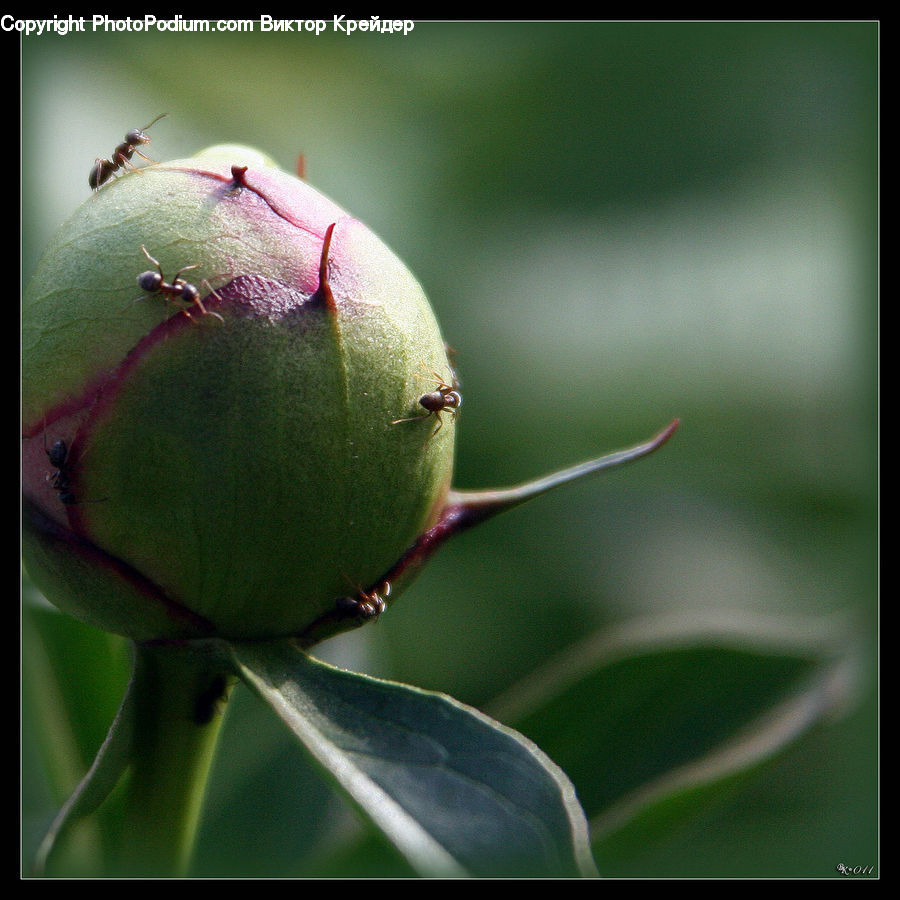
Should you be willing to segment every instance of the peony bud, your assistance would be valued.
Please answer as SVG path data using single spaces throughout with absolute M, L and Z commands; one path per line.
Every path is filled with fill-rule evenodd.
M 259 638 L 302 633 L 324 618 L 334 632 L 382 611 L 387 593 L 379 579 L 438 521 L 450 488 L 458 392 L 439 328 L 420 285 L 388 248 L 363 225 L 305 183 L 278 170 L 253 150 L 217 147 L 195 157 L 129 172 L 100 187 L 57 232 L 27 288 L 23 303 L 23 479 L 26 565 L 35 582 L 58 606 L 93 624 L 136 639 L 205 637 Z

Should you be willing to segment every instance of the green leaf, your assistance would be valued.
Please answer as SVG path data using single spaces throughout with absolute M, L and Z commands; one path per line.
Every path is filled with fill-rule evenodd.
M 279 714 L 318 763 L 328 771 L 361 810 L 399 850 L 416 871 L 425 876 L 596 875 L 587 842 L 586 821 L 567 776 L 528 740 L 447 696 L 340 670 L 307 656 L 289 642 L 233 645 L 233 654 L 240 676 Z
M 22 644 L 23 820 L 23 871 L 39 870 L 62 823 L 60 805 L 68 799 L 65 816 L 81 816 L 73 807 L 76 786 L 81 797 L 78 805 L 98 802 L 95 792 L 101 783 L 85 776 L 106 739 L 130 675 L 130 648 L 123 639 L 97 630 L 59 612 L 44 601 L 27 578 L 23 578 Z M 67 866 L 88 872 L 108 837 L 98 822 L 81 826 L 74 841 L 67 841 Z M 85 794 L 88 780 L 94 786 Z
M 53 790 L 61 799 L 67 796 L 92 761 L 120 704 L 131 671 L 131 654 L 127 642 L 116 636 L 99 631 L 62 614 L 40 597 L 27 579 L 23 579 L 24 606 L 22 620 L 23 698 L 27 712 L 45 735 L 48 755 L 47 768 L 55 774 Z M 81 705 L 87 706 L 86 710 L 73 713 Z
M 133 692 L 130 687 L 91 766 L 55 817 L 37 850 L 33 863 L 34 874 L 43 875 L 50 855 L 63 833 L 79 820 L 93 813 L 112 792 L 130 761 L 130 752 L 135 725 L 136 712 Z
M 589 817 L 597 860 L 604 874 L 623 853 L 640 855 L 641 841 L 658 840 L 732 788 L 743 775 L 776 754 L 840 707 L 854 688 L 855 662 L 842 636 L 848 632 L 832 622 L 779 619 L 717 617 L 706 612 L 703 617 L 683 616 L 650 618 L 609 633 L 595 635 L 532 676 L 491 706 L 492 713 L 538 742 L 570 774 Z
M 208 787 L 190 877 L 242 878 L 375 876 L 384 874 L 384 867 L 373 868 L 373 847 L 359 847 L 366 832 L 362 821 L 312 759 L 267 703 L 239 682 L 231 692 Z M 378 850 L 385 850 L 395 874 L 414 875 L 394 848 L 383 839 Z M 236 827 L 236 823 L 247 823 L 252 827 Z

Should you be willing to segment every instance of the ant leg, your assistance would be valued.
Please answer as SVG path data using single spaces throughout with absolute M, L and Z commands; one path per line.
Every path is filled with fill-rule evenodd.
M 199 267 L 199 264 L 191 264 L 193 265 L 186 266 L 178 270 L 172 280 L 172 284 L 178 285 L 179 278 L 182 272 L 191 270 Z
M 432 372 L 430 376 L 415 373 L 415 377 L 434 383 L 441 389 L 451 389 L 453 386 L 444 381 L 436 372 Z
M 211 315 L 219 319 L 224 325 L 224 318 L 217 312 L 208 310 L 203 303 L 201 299 L 198 296 L 194 301 L 201 311 L 203 315 Z M 188 317 L 192 318 L 187 310 L 183 310 Z
M 212 315 L 219 319 L 224 325 L 224 320 L 222 316 L 216 312 L 207 310 L 199 296 L 198 295 L 195 301 L 205 316 L 206 315 Z M 222 303 L 222 298 L 211 286 L 207 279 L 204 279 L 200 282 L 207 287 L 209 291 L 209 295 L 213 296 Z
M 117 153 L 114 158 L 117 162 L 119 167 L 123 168 L 123 169 L 127 167 L 136 172 L 140 172 L 140 169 L 132 163 L 130 159 L 122 153 Z
M 188 309 L 181 309 L 180 311 L 194 324 L 198 324 Z
M 141 249 L 148 260 L 156 267 L 162 277 L 162 271 L 159 262 L 153 257 L 149 253 L 144 245 L 141 245 Z
M 198 307 L 203 315 L 211 315 L 217 317 L 224 325 L 224 320 L 222 316 L 216 312 L 207 310 L 201 299 L 197 296 L 192 302 Z M 197 321 L 187 308 L 181 308 L 180 311 L 194 324 L 199 324 Z
M 222 301 L 222 297 L 212 287 L 208 280 L 204 278 L 200 283 L 207 287 L 210 295 L 215 296 L 217 300 Z
M 152 164 L 159 164 L 156 160 L 151 158 L 143 153 L 137 148 L 135 146 L 134 152 L 142 158 Z M 132 163 L 132 168 L 138 169 Z
M 416 421 L 427 418 L 433 413 L 428 412 L 422 415 L 414 417 L 397 419 L 390 422 L 393 425 L 401 423 Z

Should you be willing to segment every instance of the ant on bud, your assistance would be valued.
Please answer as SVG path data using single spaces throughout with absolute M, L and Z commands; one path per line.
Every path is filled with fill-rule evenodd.
M 98 158 L 93 166 L 89 175 L 89 184 L 92 190 L 98 190 L 121 167 L 129 166 L 137 172 L 137 168 L 131 162 L 132 156 L 136 153 L 149 162 L 155 162 L 137 149 L 139 145 L 147 144 L 151 141 L 144 132 L 167 114 L 159 115 L 148 124 L 139 129 L 130 130 L 125 136 L 124 141 L 116 147 L 111 157 L 107 159 Z
M 166 282 L 159 262 L 149 254 L 144 245 L 140 247 L 149 261 L 155 266 L 157 271 L 147 271 L 140 274 L 137 279 L 138 286 L 149 294 L 159 294 L 197 306 L 201 311 L 203 315 L 210 315 L 214 316 L 224 323 L 222 316 L 215 312 L 207 310 L 201 299 L 199 289 L 194 285 L 187 282 L 180 277 L 182 272 L 197 268 L 199 264 L 195 264 L 183 267 L 176 272 L 172 282 Z M 201 283 L 209 289 L 210 294 L 221 300 L 221 298 L 211 286 L 207 280 L 203 279 Z M 188 309 L 182 307 L 181 311 L 190 319 L 194 321 Z
M 78 501 L 71 488 L 69 462 L 69 447 L 65 440 L 61 439 L 54 442 L 49 449 L 46 444 L 46 432 L 44 438 L 44 448 L 50 463 L 56 470 L 53 474 L 47 476 L 47 480 L 58 495 L 60 502 L 67 506 L 75 505 L 81 502 L 103 502 L 102 500 Z
M 386 598 L 390 596 L 391 586 L 387 581 L 368 592 L 360 588 L 356 595 L 339 597 L 335 602 L 336 610 L 343 615 L 356 617 L 363 621 L 374 620 L 386 610 Z
M 390 424 L 396 424 L 424 419 L 433 415 L 437 418 L 438 424 L 432 433 L 433 437 L 440 429 L 443 423 L 441 412 L 449 412 L 455 417 L 462 403 L 462 398 L 459 392 L 459 384 L 454 372 L 450 385 L 436 373 L 432 373 L 433 377 L 423 376 L 417 376 L 433 382 L 438 385 L 436 390 L 425 393 L 418 398 L 418 403 L 427 411 L 422 415 L 394 420 Z
M 52 475 L 46 476 L 53 489 L 57 491 L 59 499 L 64 505 L 73 505 L 76 501 L 74 495 L 71 490 L 67 465 L 68 455 L 68 444 L 62 439 L 55 441 L 48 450 L 46 443 L 46 433 L 44 439 L 44 448 L 50 463 L 56 470 Z

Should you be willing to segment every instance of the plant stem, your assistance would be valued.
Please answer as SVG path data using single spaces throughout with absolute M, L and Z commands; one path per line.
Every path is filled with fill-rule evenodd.
M 135 723 L 131 753 L 131 772 L 124 792 L 124 816 L 115 866 L 117 875 L 171 877 L 185 876 L 191 858 L 203 796 L 223 716 L 217 708 L 231 677 L 220 658 L 206 649 L 184 643 L 149 643 L 137 645 L 133 686 L 136 705 Z

